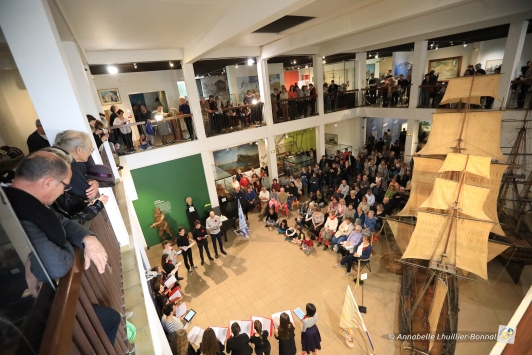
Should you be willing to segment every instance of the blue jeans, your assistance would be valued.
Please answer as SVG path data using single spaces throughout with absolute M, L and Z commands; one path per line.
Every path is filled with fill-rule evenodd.
M 289 210 L 292 210 L 292 206 L 293 202 L 294 201 L 298 198 L 295 196 L 289 196 L 287 202 L 288 200 L 288 204 Z
M 276 226 L 278 225 L 278 221 L 274 221 L 273 219 L 269 219 L 265 221 L 265 225 L 268 226 L 268 225 L 272 226 Z
M 331 243 L 331 247 L 342 242 L 346 241 L 348 237 L 346 236 L 340 235 L 342 236 L 334 237 L 332 238 Z

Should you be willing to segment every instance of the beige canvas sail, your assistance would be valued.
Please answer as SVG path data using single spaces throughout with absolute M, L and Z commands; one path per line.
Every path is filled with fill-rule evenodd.
M 451 211 L 455 206 L 456 200 L 458 197 L 458 203 L 459 213 L 468 216 L 472 218 L 489 221 L 489 218 L 483 211 L 484 204 L 490 189 L 487 189 L 465 184 L 461 185 L 454 181 L 436 178 L 432 192 L 428 199 L 421 204 L 420 208 L 428 208 Z
M 453 172 L 451 171 L 460 172 L 465 171 L 469 173 L 481 176 L 490 179 L 490 173 L 491 157 L 477 156 L 466 154 L 451 153 L 447 155 L 447 156 L 442 166 L 438 172 L 440 173 L 445 172 Z
M 491 261 L 492 260 L 497 256 L 501 254 L 507 249 L 509 248 L 509 245 L 507 245 L 495 242 L 489 241 L 488 246 L 488 251 L 487 262 Z
M 444 160 L 419 157 L 414 157 L 414 167 L 411 183 L 411 187 L 410 196 L 406 205 L 396 216 L 417 216 L 417 210 L 421 204 L 426 200 L 431 193 L 436 175 L 443 163 Z
M 494 111 L 492 112 L 469 112 L 466 117 L 461 138 L 462 136 L 461 148 L 463 148 L 462 153 L 493 158 L 502 161 L 506 160 L 500 149 L 500 134 L 503 111 Z M 446 155 L 454 152 L 458 140 L 462 129 L 462 123 L 465 113 L 439 113 L 433 115 L 432 129 L 427 143 L 417 155 L 423 156 Z
M 491 75 L 471 76 L 451 79 L 446 88 L 445 94 L 440 104 L 456 103 L 461 101 L 465 103 L 475 104 L 479 105 L 481 96 L 490 96 L 499 99 L 499 95 L 498 91 L 500 79 L 500 74 L 495 74 Z
M 401 259 L 408 259 L 410 258 L 428 260 L 441 260 L 445 247 L 448 235 L 450 235 L 449 242 L 447 249 L 447 257 L 446 262 L 464 270 L 471 272 L 487 280 L 488 235 L 491 229 L 491 223 L 458 218 L 454 218 L 452 225 L 452 230 L 449 231 L 452 219 L 448 216 L 431 213 L 427 213 L 419 211 L 416 227 L 407 248 Z
M 404 253 L 410 241 L 410 239 L 415 227 L 414 225 L 397 221 L 387 220 L 387 222 L 402 253 Z
M 430 311 L 428 319 L 430 327 L 430 332 L 434 335 L 437 329 L 438 324 L 443 306 L 447 296 L 448 287 L 441 279 L 437 278 L 435 282 L 435 288 L 433 302 Z M 435 337 L 431 338 L 429 346 L 429 352 L 431 350 L 435 340 Z

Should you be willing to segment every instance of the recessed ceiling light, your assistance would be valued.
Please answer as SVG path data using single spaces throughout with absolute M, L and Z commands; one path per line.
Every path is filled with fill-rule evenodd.
M 137 63 L 134 63 L 134 68 L 137 69 Z
M 467 45 L 465 41 L 463 43 L 463 47 L 467 47 Z
M 110 74 L 116 74 L 118 73 L 118 69 L 114 66 L 108 66 L 107 69 Z
M 174 63 L 170 61 L 169 63 L 170 67 L 173 67 L 174 65 Z
M 249 66 L 253 65 L 255 63 L 253 59 L 252 58 L 248 58 L 247 63 Z
M 327 61 L 323 60 L 323 64 L 327 63 L 325 62 Z
M 378 58 L 378 52 L 375 56 L 375 58 Z

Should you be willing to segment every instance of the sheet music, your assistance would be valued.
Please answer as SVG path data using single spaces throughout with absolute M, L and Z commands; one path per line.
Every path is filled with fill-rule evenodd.
M 256 319 L 257 320 L 260 322 L 261 322 L 263 332 L 264 331 L 268 331 L 269 336 L 273 335 L 272 334 L 272 323 L 273 323 L 271 319 L 258 316 L 253 316 L 251 317 L 252 325 L 252 335 L 256 333 L 253 325 Z
M 199 347 L 205 330 L 197 326 L 195 326 L 189 331 L 188 336 L 188 338 L 189 342 Z
M 184 315 L 187 311 L 186 303 L 184 301 L 180 306 L 176 308 L 175 313 L 175 317 L 179 318 Z
M 274 324 L 275 328 L 279 328 L 280 316 L 282 313 L 287 313 L 290 319 L 290 322 L 294 322 L 293 318 L 292 313 L 290 310 L 286 310 L 284 311 L 278 312 L 271 315 L 271 318 Z
M 225 340 L 227 339 L 228 329 L 229 328 L 223 327 L 210 327 L 215 333 L 218 340 L 223 344 L 225 344 Z
M 179 290 L 175 290 L 175 291 L 169 298 L 170 301 L 172 301 L 176 299 L 181 297 L 182 296 Z M 176 315 L 177 318 L 177 313 Z M 175 311 L 177 312 L 177 310 Z
M 251 336 L 252 322 L 250 321 L 246 321 L 230 320 L 229 323 L 229 329 L 234 322 L 238 323 L 239 325 L 241 330 L 240 333 L 245 333 L 249 335 L 247 336 Z
M 188 250 L 190 248 L 197 243 L 195 242 L 191 243 L 191 244 L 187 246 L 183 246 L 182 249 L 184 251 Z
M 177 282 L 177 280 L 173 274 L 169 277 L 168 277 L 164 284 L 167 288 L 170 288 L 173 284 Z

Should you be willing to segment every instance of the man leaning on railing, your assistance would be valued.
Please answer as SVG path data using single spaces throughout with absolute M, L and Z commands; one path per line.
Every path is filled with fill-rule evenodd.
M 60 196 L 69 189 L 72 172 L 70 166 L 60 154 L 38 151 L 24 158 L 17 168 L 16 175 L 11 187 L 4 187 L 3 189 L 28 238 L 37 254 L 30 253 L 26 268 L 26 278 L 29 289 L 33 296 L 37 297 L 41 283 L 48 280 L 46 274 L 55 279 L 66 275 L 73 266 L 75 255 L 74 246 L 84 249 L 85 270 L 89 268 L 92 262 L 100 273 L 104 273 L 107 262 L 107 253 L 95 234 L 78 223 L 66 218 L 48 207 Z M 120 322 L 120 314 L 112 309 L 104 307 L 94 308 L 109 339 L 113 344 Z M 43 265 L 46 270 L 42 270 L 37 260 L 37 255 Z M 104 314 L 100 313 L 102 309 Z

